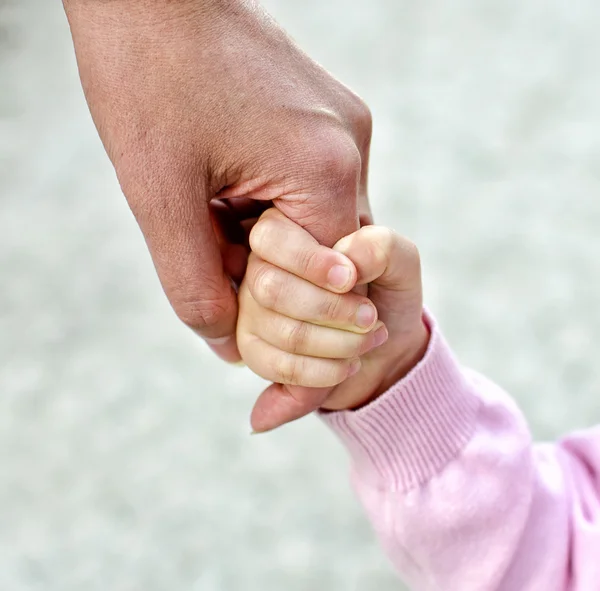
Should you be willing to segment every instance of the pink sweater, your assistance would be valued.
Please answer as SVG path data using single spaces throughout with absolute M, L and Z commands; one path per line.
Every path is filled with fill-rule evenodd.
M 575 433 L 555 444 L 533 445 L 526 421 L 512 399 L 503 390 L 480 375 L 459 365 L 433 321 L 429 319 L 432 335 L 428 351 L 418 367 L 372 404 L 358 411 L 321 415 L 339 437 L 351 455 L 353 484 L 384 547 L 402 578 L 416 591 L 600 591 L 600 428 Z

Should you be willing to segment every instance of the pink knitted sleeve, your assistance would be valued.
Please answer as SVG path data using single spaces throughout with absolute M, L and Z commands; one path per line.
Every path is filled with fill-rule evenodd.
M 353 484 L 384 547 L 402 578 L 416 591 L 600 591 L 600 428 L 574 434 L 557 444 L 533 445 L 527 424 L 513 400 L 497 386 L 476 373 L 459 366 L 433 319 L 428 318 L 432 332 L 429 348 L 423 361 L 406 377 L 370 405 L 359 410 L 322 414 L 323 420 L 334 430 L 350 454 Z

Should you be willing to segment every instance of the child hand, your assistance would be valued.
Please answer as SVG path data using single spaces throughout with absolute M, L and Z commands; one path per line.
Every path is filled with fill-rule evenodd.
M 357 408 L 369 402 L 409 372 L 423 356 L 430 336 L 422 318 L 422 294 L 419 256 L 416 247 L 390 230 L 376 226 L 367 226 L 339 241 L 332 250 L 319 245 L 305 230 L 272 208 L 263 214 L 250 234 L 251 253 L 245 277 L 239 292 L 238 346 L 244 362 L 258 375 L 274 382 L 259 398 L 252 414 L 252 426 L 257 431 L 268 430 L 317 408 L 336 410 Z M 327 271 L 336 263 L 344 265 L 349 269 L 347 285 L 337 292 L 328 284 Z M 367 284 L 369 299 L 350 291 L 353 287 Z

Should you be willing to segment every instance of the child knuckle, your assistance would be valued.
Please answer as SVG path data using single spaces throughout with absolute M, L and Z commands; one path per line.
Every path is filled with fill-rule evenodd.
M 310 277 L 313 271 L 319 264 L 319 259 L 318 252 L 313 249 L 303 249 L 297 253 L 297 264 L 299 269 L 301 273 L 304 277 Z
M 351 358 L 359 357 L 367 351 L 368 351 L 371 343 L 371 337 L 369 333 L 362 335 L 353 335 L 354 337 L 348 346 L 346 357 Z
M 288 364 L 284 357 L 283 359 L 279 360 L 273 360 L 272 369 L 273 376 L 272 378 L 275 383 L 285 384 L 289 384 L 289 375 Z
M 333 386 L 341 383 L 347 378 L 348 372 L 348 368 L 347 361 L 338 361 L 330 363 L 329 374 L 329 385 Z
M 256 223 L 253 227 L 250 233 L 249 238 L 249 243 L 252 250 L 258 252 L 262 251 L 262 248 L 266 238 L 268 235 L 268 227 L 269 221 L 261 217 Z
M 373 254 L 377 262 L 381 264 L 386 263 L 388 260 L 392 251 L 396 236 L 394 232 L 389 228 L 381 226 L 372 226 L 368 228 L 370 234 L 369 239 L 372 246 Z
M 321 312 L 322 317 L 327 321 L 334 321 L 340 319 L 344 305 L 344 300 L 341 295 L 334 295 L 332 294 L 323 302 Z
M 420 274 L 421 264 L 421 259 L 419 250 L 415 243 L 404 237 L 396 236 L 397 253 L 400 257 L 406 269 L 406 273 L 407 277 L 416 274 Z
M 298 353 L 305 348 L 308 340 L 310 325 L 301 321 L 291 321 L 287 323 L 285 335 L 286 349 L 292 353 Z
M 344 331 L 339 331 L 338 339 L 336 342 L 338 356 L 335 356 L 340 359 L 345 359 L 358 356 L 364 350 L 363 343 L 366 336 Z
M 281 299 L 283 288 L 280 276 L 275 268 L 264 265 L 256 269 L 253 283 L 252 295 L 257 302 L 264 307 L 273 309 L 277 306 Z
M 407 253 L 409 260 L 414 267 L 420 268 L 421 261 L 420 252 L 416 244 L 409 240 L 405 238 L 405 245 L 406 243 L 405 249 Z

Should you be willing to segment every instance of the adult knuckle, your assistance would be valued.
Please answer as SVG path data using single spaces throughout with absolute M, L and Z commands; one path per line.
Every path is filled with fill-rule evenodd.
M 347 125 L 354 129 L 358 126 L 362 126 L 366 130 L 372 128 L 372 117 L 370 109 L 362 98 L 357 94 L 346 86 L 340 83 L 338 95 L 342 101 L 339 111 L 341 115 L 341 121 Z
M 355 94 L 353 103 L 350 109 L 349 119 L 355 134 L 357 137 L 357 142 L 362 148 L 364 150 L 368 149 L 371 141 L 373 126 L 373 116 L 371 111 L 367 104 Z
M 308 127 L 298 140 L 298 150 L 304 154 L 304 165 L 318 180 L 320 184 L 327 183 L 347 189 L 347 184 L 358 182 L 362 166 L 361 150 L 357 144 L 354 131 L 350 129 L 342 122 L 336 120 L 333 124 Z
M 346 190 L 350 186 L 356 186 L 360 178 L 361 164 L 361 155 L 359 149 L 353 141 L 344 138 L 337 141 L 332 141 L 322 148 L 321 159 L 321 169 L 323 174 L 343 190 Z
M 228 298 L 224 298 L 202 300 L 191 298 L 180 297 L 173 300 L 173 307 L 179 319 L 187 326 L 197 331 L 202 332 L 220 323 L 223 319 L 231 310 L 231 304 Z
M 373 115 L 371 110 L 367 104 L 363 100 L 359 99 L 356 108 L 356 113 L 355 117 L 358 124 L 362 130 L 363 134 L 370 139 L 372 135 L 373 125 Z

